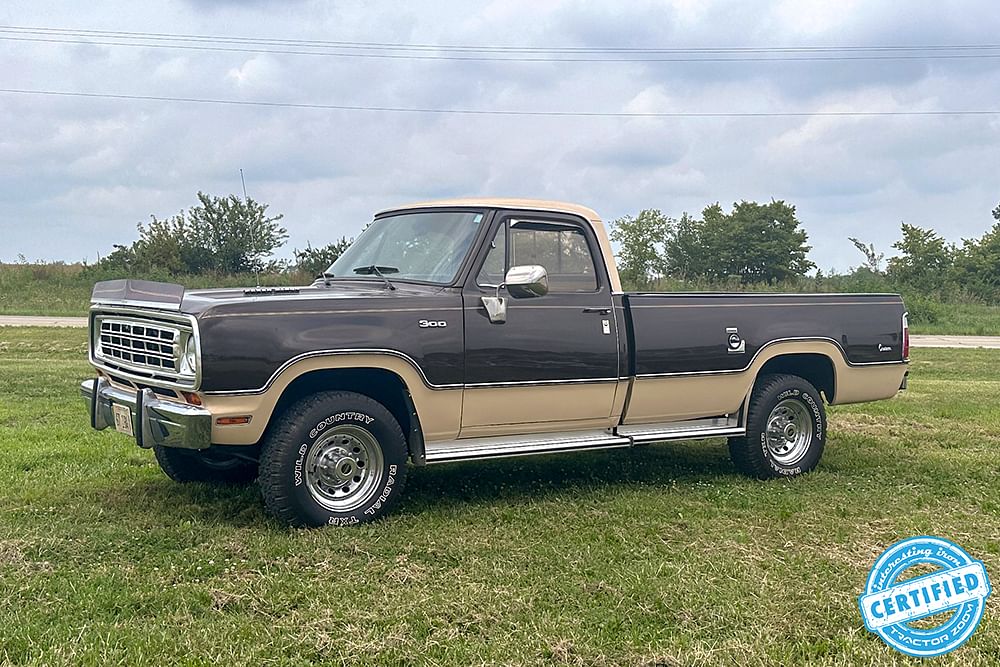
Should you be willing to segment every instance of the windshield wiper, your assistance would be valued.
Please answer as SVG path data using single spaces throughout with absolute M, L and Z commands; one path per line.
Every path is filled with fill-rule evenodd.
M 395 290 L 395 287 L 384 274 L 387 273 L 398 273 L 399 271 L 398 267 L 380 266 L 373 264 L 373 265 L 358 267 L 353 269 L 354 274 L 369 275 L 376 275 L 383 280 L 387 288 L 391 290 Z

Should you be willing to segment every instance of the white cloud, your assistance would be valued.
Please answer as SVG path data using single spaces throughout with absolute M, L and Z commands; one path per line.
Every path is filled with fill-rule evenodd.
M 812 36 L 823 35 L 834 35 L 839 37 L 838 32 L 856 16 L 858 9 L 864 4 L 859 0 L 782 0 L 776 3 L 774 13 L 788 33 Z
M 90 259 L 135 236 L 135 222 L 173 214 L 194 203 L 196 191 L 239 192 L 239 167 L 245 170 L 250 193 L 283 214 L 291 235 L 287 250 L 355 234 L 375 210 L 409 200 L 460 194 L 493 194 L 566 198 L 594 206 L 607 220 L 651 206 L 675 216 L 716 201 L 783 198 L 795 204 L 811 236 L 816 264 L 843 268 L 859 260 L 845 236 L 860 236 L 886 250 L 897 236 L 900 220 L 937 228 L 951 240 L 982 233 L 1000 196 L 1000 118 L 978 117 L 610 119 L 412 115 L 0 95 L 0 261 L 28 257 Z M 633 111 L 893 110 L 996 107 L 1000 78 L 993 61 L 770 63 L 499 63 L 389 60 L 9 42 L 0 45 L 8 87 L 259 100 L 448 108 Z M 678 47 L 813 44 L 989 43 L 1000 29 L 1000 16 L 986 0 L 963 0 L 956 10 L 933 2 L 784 2 L 767 5 L 737 1 L 611 2 L 527 1 L 395 3 L 173 1 L 154 12 L 143 5 L 99 0 L 87 5 L 41 9 L 37 3 L 13 2 L 0 7 L 0 20 L 10 24 L 308 39 L 469 44 Z
M 236 88 L 242 91 L 257 92 L 271 90 L 278 85 L 282 77 L 282 68 L 272 56 L 258 55 L 248 59 L 238 67 L 231 68 L 226 75 L 227 80 L 234 84 Z

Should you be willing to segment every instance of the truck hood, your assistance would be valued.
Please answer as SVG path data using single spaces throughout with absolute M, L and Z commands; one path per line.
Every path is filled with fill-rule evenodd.
M 368 279 L 331 280 L 328 287 L 319 281 L 313 285 L 297 287 L 255 287 L 188 290 L 177 284 L 127 279 L 98 282 L 93 289 L 91 303 L 95 305 L 120 305 L 187 313 L 196 316 L 209 310 L 219 310 L 227 312 L 252 312 L 281 304 L 295 311 L 310 303 L 319 307 L 321 302 L 337 301 L 345 299 L 388 299 L 441 293 L 443 287 L 395 283 L 396 290 L 388 290 L 381 281 Z

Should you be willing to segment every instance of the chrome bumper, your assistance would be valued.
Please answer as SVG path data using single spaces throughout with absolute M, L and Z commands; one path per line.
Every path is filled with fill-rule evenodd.
M 102 378 L 82 381 L 80 390 L 90 409 L 91 426 L 99 431 L 114 425 L 113 404 L 127 406 L 131 411 L 136 442 L 140 447 L 149 448 L 159 446 L 193 449 L 206 449 L 211 443 L 212 414 L 203 408 L 176 402 L 162 400 L 149 388 L 137 392 L 127 391 L 116 388 Z

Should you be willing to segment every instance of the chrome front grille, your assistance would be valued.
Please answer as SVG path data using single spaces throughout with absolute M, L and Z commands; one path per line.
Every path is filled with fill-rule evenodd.
M 197 338 L 194 332 L 193 321 L 184 316 L 151 316 L 141 315 L 134 309 L 129 313 L 111 312 L 99 312 L 94 314 L 92 324 L 92 361 L 112 374 L 118 374 L 131 380 L 174 388 L 189 389 L 196 388 L 199 380 L 197 370 L 181 360 L 191 337 Z
M 180 351 L 180 331 L 176 328 L 163 325 L 115 319 L 101 319 L 99 341 L 101 355 L 111 360 L 118 360 L 125 363 L 157 370 L 168 370 L 174 372 L 178 370 Z

